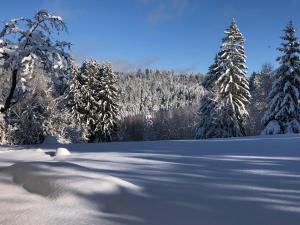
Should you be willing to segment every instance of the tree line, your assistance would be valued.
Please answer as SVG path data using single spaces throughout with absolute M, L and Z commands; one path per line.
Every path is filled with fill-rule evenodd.
M 299 99 L 300 77 L 299 45 L 292 22 L 284 29 L 283 42 L 279 50 L 282 54 L 278 59 L 280 66 L 276 70 L 269 64 L 264 65 L 260 71 L 252 74 L 248 79 L 244 45 L 245 39 L 234 20 L 226 30 L 220 49 L 216 55 L 207 75 L 197 74 L 179 74 L 173 71 L 147 69 L 129 72 L 114 72 L 110 63 L 87 59 L 79 66 L 73 59 L 70 53 L 70 43 L 56 39 L 60 33 L 66 31 L 66 25 L 60 17 L 41 10 L 32 18 L 18 18 L 6 22 L 0 34 L 1 82 L 0 99 L 3 103 L 0 108 L 1 112 L 0 126 L 1 130 L 1 143 L 12 144 L 28 144 L 41 143 L 48 136 L 55 136 L 62 142 L 72 143 L 81 142 L 105 142 L 113 141 L 214 138 L 238 137 L 247 135 L 270 134 L 299 133 Z

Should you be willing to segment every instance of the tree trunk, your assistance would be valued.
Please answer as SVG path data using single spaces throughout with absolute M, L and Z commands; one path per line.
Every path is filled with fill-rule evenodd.
M 17 75 L 18 71 L 16 68 L 14 71 L 13 69 L 12 76 L 12 81 L 10 91 L 8 96 L 3 107 L 0 110 L 1 113 L 5 113 L 11 106 L 11 102 L 13 98 L 17 83 Z

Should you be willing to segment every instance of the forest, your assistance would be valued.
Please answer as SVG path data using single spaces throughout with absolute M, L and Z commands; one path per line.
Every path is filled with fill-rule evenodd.
M 260 71 L 248 74 L 246 59 L 245 39 L 234 19 L 225 31 L 220 47 L 207 73 L 182 73 L 158 69 L 142 69 L 127 72 L 115 71 L 110 63 L 88 58 L 81 63 L 76 62 L 70 53 L 71 43 L 59 40 L 60 36 L 67 28 L 61 17 L 42 10 L 31 18 L 20 17 L 6 22 L 0 33 L 1 83 L 1 144 L 33 144 L 42 143 L 46 137 L 53 136 L 63 143 L 157 140 L 224 138 L 245 136 L 296 133 L 300 133 L 300 110 L 299 106 L 300 80 L 300 45 L 296 36 L 296 29 L 292 22 L 285 27 L 281 46 L 278 46 L 278 68 L 274 68 L 270 62 L 263 65 Z

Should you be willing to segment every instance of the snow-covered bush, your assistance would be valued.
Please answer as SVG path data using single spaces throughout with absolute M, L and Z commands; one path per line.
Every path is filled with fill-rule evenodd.
M 280 125 L 279 125 L 278 121 L 274 120 L 272 121 L 270 121 L 261 133 L 263 135 L 267 135 L 280 134 L 282 132 L 281 129 Z
M 43 124 L 48 116 L 47 107 L 51 99 L 47 91 L 48 87 L 46 78 L 43 74 L 39 74 L 41 76 L 33 78 L 30 84 L 30 92 L 28 92 L 20 99 L 6 111 L 4 118 L 5 136 L 5 142 L 9 144 L 36 144 L 42 142 L 44 138 L 44 133 Z
M 50 135 L 56 137 L 60 143 L 78 143 L 82 142 L 83 131 L 79 124 L 74 118 L 71 110 L 71 106 L 69 105 L 67 96 L 64 95 L 57 98 L 50 102 L 47 108 L 48 112 L 48 116 L 43 125 L 45 131 L 45 135 Z

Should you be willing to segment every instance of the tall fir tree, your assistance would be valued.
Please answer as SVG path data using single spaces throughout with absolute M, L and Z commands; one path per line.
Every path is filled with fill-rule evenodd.
M 234 19 L 225 33 L 225 38 L 223 38 L 222 44 L 219 52 L 216 57 L 213 65 L 209 69 L 208 77 L 206 79 L 204 83 L 208 91 L 207 95 L 203 100 L 199 109 L 200 121 L 196 136 L 198 138 L 215 138 L 245 136 L 245 127 L 249 116 L 247 110 L 247 106 L 250 100 L 249 83 L 246 77 L 247 73 L 246 58 L 244 47 L 244 38 Z
M 118 95 L 116 84 L 116 77 L 113 72 L 110 64 L 100 63 L 94 60 L 89 60 L 84 62 L 80 69 L 75 74 L 73 78 L 72 85 L 74 101 L 73 113 L 80 123 L 85 133 L 84 138 L 87 142 L 104 141 L 111 141 L 113 135 L 117 128 L 117 124 L 119 116 Z
M 284 41 L 278 49 L 282 54 L 277 60 L 281 66 L 276 70 L 274 80 L 272 85 L 272 89 L 269 95 L 269 106 L 262 120 L 266 128 L 262 132 L 262 134 L 275 134 L 296 133 L 300 133 L 300 117 L 299 119 L 300 111 L 299 105 L 300 79 L 300 61 L 299 57 L 300 51 L 300 45 L 296 36 L 296 30 L 291 21 L 284 30 L 284 35 L 280 38 Z

